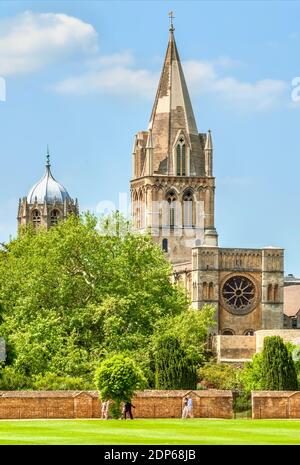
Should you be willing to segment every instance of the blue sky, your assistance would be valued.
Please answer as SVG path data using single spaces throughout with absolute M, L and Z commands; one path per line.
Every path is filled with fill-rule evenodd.
M 78 197 L 81 209 L 96 209 L 100 201 L 107 200 L 118 204 L 119 192 L 128 192 L 131 167 L 131 151 L 134 133 L 146 129 L 168 40 L 168 11 L 174 10 L 175 36 L 185 72 L 199 131 L 212 130 L 214 146 L 214 168 L 216 179 L 216 221 L 221 247 L 247 247 L 280 246 L 285 248 L 287 273 L 300 274 L 300 214 L 299 210 L 300 186 L 299 180 L 300 164 L 300 103 L 292 100 L 292 80 L 300 75 L 300 1 L 255 1 L 251 2 L 203 1 L 8 1 L 2 0 L 0 14 L 0 76 L 6 80 L 6 101 L 0 101 L 0 242 L 16 234 L 17 202 L 43 174 L 46 146 L 50 146 L 53 175 L 68 188 L 71 197 Z

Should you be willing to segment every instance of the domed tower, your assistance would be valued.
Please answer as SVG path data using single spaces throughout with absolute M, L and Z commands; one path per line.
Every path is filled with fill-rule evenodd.
M 51 172 L 51 170 L 49 150 L 47 150 L 46 165 L 45 175 L 32 187 L 27 196 L 19 200 L 18 218 L 18 227 L 27 225 L 31 223 L 36 227 L 44 226 L 47 229 L 57 224 L 59 220 L 64 220 L 71 214 L 78 215 L 79 211 L 77 198 L 74 202 L 69 195 L 65 187 L 55 180 Z

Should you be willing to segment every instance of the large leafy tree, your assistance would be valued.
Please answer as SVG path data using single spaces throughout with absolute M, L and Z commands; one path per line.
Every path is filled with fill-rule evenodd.
M 131 354 L 145 370 L 150 372 L 149 341 L 161 317 L 170 318 L 187 311 L 188 302 L 184 293 L 170 283 L 171 267 L 158 246 L 154 245 L 149 236 L 132 233 L 126 222 L 117 214 L 99 224 L 94 216 L 87 214 L 80 218 L 73 216 L 47 231 L 43 229 L 36 231 L 30 228 L 23 230 L 19 236 L 0 251 L 0 335 L 5 337 L 9 349 L 10 381 L 12 370 L 28 379 L 28 388 L 45 373 L 54 373 L 60 376 L 80 377 L 84 380 L 91 383 L 95 366 L 108 355 L 121 352 Z

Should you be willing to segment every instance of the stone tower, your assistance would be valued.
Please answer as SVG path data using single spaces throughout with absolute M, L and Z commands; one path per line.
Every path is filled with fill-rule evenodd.
M 165 251 L 169 259 L 175 266 L 191 262 L 191 249 L 198 245 L 218 246 L 218 238 L 214 223 L 214 205 L 215 183 L 212 167 L 213 150 L 211 133 L 198 133 L 197 127 L 178 52 L 174 36 L 174 28 L 171 22 L 168 47 L 147 131 L 138 132 L 135 137 L 132 154 L 132 170 L 131 191 L 132 213 L 134 228 L 140 231 L 148 230 L 154 239 Z
M 47 229 L 57 224 L 59 220 L 64 220 L 71 214 L 78 214 L 79 212 L 77 198 L 76 201 L 72 200 L 67 191 L 60 183 L 55 180 L 51 172 L 50 158 L 49 151 L 47 151 L 46 168 L 44 176 L 32 187 L 27 196 L 19 200 L 18 217 L 18 227 L 25 226 L 31 223 L 36 227 L 44 226 Z

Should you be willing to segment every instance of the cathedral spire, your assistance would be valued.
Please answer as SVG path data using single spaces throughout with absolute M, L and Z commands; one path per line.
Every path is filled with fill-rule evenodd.
M 156 173 L 171 175 L 175 175 L 174 157 L 175 144 L 180 132 L 186 139 L 187 145 L 191 145 L 191 172 L 194 172 L 197 176 L 203 175 L 204 167 L 201 161 L 202 149 L 198 131 L 183 71 L 174 35 L 173 14 L 174 13 L 170 12 L 170 33 L 168 45 L 155 99 L 151 115 L 148 129 L 152 129 L 153 142 L 154 146 L 154 162 L 153 169 Z

